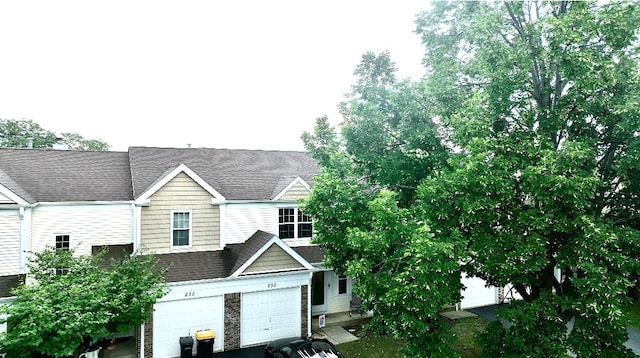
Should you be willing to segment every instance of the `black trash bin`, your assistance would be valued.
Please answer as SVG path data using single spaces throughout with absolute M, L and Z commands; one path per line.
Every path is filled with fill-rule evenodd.
M 197 358 L 213 358 L 213 347 L 215 339 L 215 333 L 209 329 L 204 330 L 199 330 L 195 333 L 197 344 Z
M 180 353 L 181 351 L 180 357 L 183 358 L 192 358 L 193 356 L 192 352 L 193 348 L 194 342 L 193 338 L 190 336 L 184 336 L 186 337 L 181 337 L 179 338 L 180 348 Z

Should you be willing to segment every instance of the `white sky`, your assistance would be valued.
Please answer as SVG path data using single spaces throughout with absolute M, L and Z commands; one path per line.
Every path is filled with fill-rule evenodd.
M 333 124 L 341 121 L 336 108 L 354 81 L 353 72 L 364 52 L 389 50 L 399 69 L 399 77 L 420 77 L 423 72 L 421 62 L 423 50 L 413 22 L 418 12 L 427 8 L 427 0 L 375 1 L 345 0 L 303 1 L 256 0 L 198 1 L 184 0 L 34 1 L 0 1 L 0 119 L 31 119 L 46 129 L 58 132 L 76 132 L 87 138 L 105 140 L 115 150 L 125 150 L 129 146 L 198 147 L 288 150 L 303 150 L 300 134 L 312 130 L 316 118 L 327 114 Z

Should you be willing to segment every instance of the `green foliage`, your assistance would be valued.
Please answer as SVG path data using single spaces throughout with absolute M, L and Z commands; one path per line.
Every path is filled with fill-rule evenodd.
M 51 148 L 57 140 L 56 134 L 48 130 L 44 129 L 38 124 L 30 120 L 0 119 L 0 147 L 25 148 L 28 146 L 29 139 L 33 140 L 33 148 Z M 87 139 L 76 133 L 62 133 L 61 138 L 67 144 L 71 150 L 108 151 L 110 146 L 104 141 L 93 139 Z
M 620 306 L 627 304 L 640 275 L 640 113 L 640 57 L 638 36 L 640 5 L 632 2 L 436 2 L 416 19 L 417 31 L 424 43 L 427 74 L 421 82 L 397 81 L 389 54 L 366 54 L 356 72 L 359 78 L 347 100 L 341 104 L 344 120 L 340 142 L 329 126 L 317 127 L 317 136 L 332 139 L 332 147 L 321 159 L 310 136 L 304 142 L 324 168 L 304 209 L 315 217 L 316 242 L 327 249 L 326 263 L 352 275 L 359 293 L 394 333 L 405 338 L 410 353 L 420 356 L 439 355 L 443 330 L 433 318 L 440 305 L 455 302 L 459 283 L 453 280 L 462 270 L 497 286 L 511 285 L 523 301 L 499 313 L 515 325 L 507 329 L 494 324 L 483 337 L 487 356 L 505 355 L 547 357 L 573 352 L 579 356 L 625 356 L 631 353 L 621 344 L 626 340 L 625 322 Z M 423 346 L 414 343 L 418 336 L 430 343 Z M 569 321 L 575 327 L 565 336 Z
M 112 260 L 108 269 L 101 267 L 104 252 L 94 256 L 74 256 L 73 251 L 50 249 L 34 254 L 30 266 L 30 278 L 33 282 L 22 285 L 12 291 L 16 298 L 11 304 L 0 308 L 0 313 L 7 314 L 9 329 L 6 335 L 0 336 L 0 351 L 11 357 L 29 357 L 35 353 L 58 357 L 71 356 L 88 348 L 91 341 L 109 337 L 117 333 L 126 333 L 132 326 L 142 324 L 148 317 L 156 300 L 166 293 L 162 269 L 157 268 L 155 259 L 151 256 L 132 256 L 119 260 Z

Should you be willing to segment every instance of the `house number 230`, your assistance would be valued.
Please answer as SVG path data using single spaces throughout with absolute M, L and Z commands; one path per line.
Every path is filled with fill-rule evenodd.
M 266 287 L 271 288 L 276 288 L 276 283 L 268 283 L 268 286 Z
M 184 297 L 193 297 L 195 296 L 195 292 L 193 291 L 187 291 L 189 292 L 185 292 Z

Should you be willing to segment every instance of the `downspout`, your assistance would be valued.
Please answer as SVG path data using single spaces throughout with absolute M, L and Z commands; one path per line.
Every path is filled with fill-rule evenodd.
M 140 335 L 140 358 L 144 358 L 145 356 L 145 324 L 141 324 Z
M 307 337 L 311 338 L 312 334 L 311 331 L 312 327 L 312 323 L 311 312 L 312 309 L 311 304 L 311 287 L 313 275 L 314 271 L 310 271 L 312 272 L 309 272 L 309 283 L 307 286 L 307 322 L 308 320 L 307 327 Z

